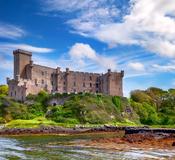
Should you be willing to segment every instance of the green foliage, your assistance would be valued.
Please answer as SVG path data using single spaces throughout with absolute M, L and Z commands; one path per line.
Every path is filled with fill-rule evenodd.
M 170 88 L 168 91 L 169 94 L 170 92 L 170 94 L 175 96 L 175 89 Z
M 8 86 L 6 85 L 0 85 L 0 96 L 4 96 L 8 95 Z
M 159 88 L 153 87 L 151 87 L 147 89 L 146 92 L 146 93 L 152 97 L 154 97 L 159 96 L 159 97 L 167 93 L 167 91 L 165 91 Z
M 41 103 L 37 102 L 33 104 L 28 106 L 28 112 L 36 116 L 36 117 L 39 116 L 43 116 L 44 115 L 45 107 L 43 107 L 43 105 Z
M 138 90 L 134 90 L 136 91 L 132 91 L 131 94 L 131 99 L 136 102 L 140 102 L 141 103 L 146 102 L 150 104 L 153 104 L 153 101 L 151 97 L 144 91 Z
M 79 124 L 79 121 L 75 118 L 72 117 L 72 115 L 73 115 L 71 110 L 64 110 L 64 107 L 62 106 L 57 106 L 53 107 L 50 111 L 49 115 L 46 117 L 49 118 L 54 121 L 60 123 L 66 123 L 75 124 Z
M 114 96 L 113 98 L 112 96 L 112 101 L 118 109 L 119 108 L 121 107 L 121 101 L 120 97 L 116 96 Z
M 4 124 L 6 122 L 4 118 L 2 117 L 0 117 L 0 124 Z
M 152 87 L 144 91 L 133 91 L 131 94 L 131 104 L 136 111 L 140 118 L 141 123 L 151 125 L 171 125 L 175 124 L 175 91 L 174 89 L 170 89 L 167 91 L 165 91 L 161 89 L 153 87 Z
M 83 93 L 75 94 L 56 94 L 50 95 L 46 92 L 42 91 L 37 95 L 28 95 L 26 103 L 17 102 L 11 99 L 4 96 L 0 96 L 0 122 L 14 122 L 11 126 L 16 125 L 20 122 L 28 126 L 33 126 L 36 122 L 38 127 L 41 124 L 39 119 L 36 117 L 46 117 L 47 119 L 40 121 L 49 121 L 50 124 L 69 125 L 83 124 L 90 125 L 112 124 L 121 125 L 123 124 L 134 125 L 142 124 L 147 125 L 175 125 L 175 89 L 170 89 L 167 91 L 158 88 L 152 87 L 144 91 L 138 90 L 131 92 L 131 97 L 129 102 L 127 98 L 115 96 L 114 97 L 106 95 L 100 94 Z M 48 104 L 53 98 L 59 101 L 63 101 L 62 105 L 54 106 L 49 106 Z M 27 125 L 27 120 L 30 122 Z

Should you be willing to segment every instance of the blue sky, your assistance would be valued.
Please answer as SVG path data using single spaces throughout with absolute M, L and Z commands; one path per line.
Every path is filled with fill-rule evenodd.
M 13 78 L 13 60 L 12 51 L 19 48 L 31 51 L 33 52 L 33 60 L 37 63 L 54 67 L 61 66 L 63 71 L 67 66 L 73 70 L 105 73 L 109 67 L 114 71 L 125 70 L 124 85 L 124 93 L 127 97 L 130 91 L 136 89 L 145 89 L 152 86 L 158 87 L 166 89 L 175 87 L 175 1 L 173 0 L 119 0 L 67 0 L 32 0 L 28 1 L 16 0 L 0 0 L 0 78 L 0 84 L 6 83 L 6 77 Z

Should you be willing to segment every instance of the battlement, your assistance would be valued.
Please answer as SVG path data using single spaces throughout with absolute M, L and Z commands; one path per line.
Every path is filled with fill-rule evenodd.
M 15 51 L 14 49 L 13 54 L 24 54 L 30 56 L 32 56 L 32 52 L 26 51 L 27 50 L 18 49 L 16 50 Z
M 65 69 L 65 71 L 61 71 L 61 67 L 53 68 L 36 64 L 32 60 L 32 52 L 27 51 L 19 49 L 13 51 L 14 57 L 14 80 L 6 79 L 9 86 L 9 96 L 17 100 L 24 100 L 28 94 L 38 94 L 41 90 L 45 90 L 50 93 L 75 93 L 82 92 L 101 93 L 110 95 L 123 96 L 123 81 L 124 71 L 114 72 L 110 69 L 105 73 L 97 73 L 87 72 L 73 71 L 68 68 Z

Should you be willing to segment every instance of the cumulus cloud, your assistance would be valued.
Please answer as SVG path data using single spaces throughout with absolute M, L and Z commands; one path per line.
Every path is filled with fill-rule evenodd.
M 148 50 L 161 56 L 168 57 L 175 57 L 175 0 L 130 0 L 128 9 L 123 13 L 117 8 L 118 0 L 103 0 L 99 1 L 87 0 L 82 1 L 76 0 L 51 0 L 47 1 L 48 8 L 52 11 L 57 11 L 74 12 L 76 16 L 72 16 L 67 22 L 67 24 L 71 25 L 74 31 L 79 34 L 86 36 L 92 37 L 106 43 L 111 47 L 115 47 L 119 44 L 124 45 L 137 45 L 142 47 Z
M 13 39 L 19 38 L 25 36 L 26 32 L 21 28 L 17 26 L 8 24 L 0 23 L 0 37 L 6 38 Z
M 100 66 L 104 68 L 105 69 L 109 69 L 109 68 L 113 70 L 117 69 L 116 68 L 116 63 L 114 58 L 111 58 L 104 56 L 99 55 L 98 53 L 87 44 L 79 43 L 75 43 L 77 44 L 74 44 L 71 48 L 69 52 L 69 54 L 73 60 L 75 60 L 76 64 L 77 62 L 78 64 L 83 66 L 85 64 L 85 60 L 90 60 L 94 63 L 95 63 Z
M 158 0 L 154 1 L 150 0 L 131 0 L 131 9 L 130 14 L 123 16 L 123 23 L 113 23 L 102 26 L 100 26 L 100 29 L 96 32 L 95 36 L 100 40 L 105 42 L 109 44 L 122 44 L 126 45 L 130 44 L 139 45 L 143 47 L 152 52 L 154 52 L 162 56 L 175 57 L 175 29 L 174 31 L 175 25 L 175 20 L 174 16 L 175 6 L 175 1 L 173 0 L 168 1 L 164 0 Z
M 4 43 L 0 43 L 0 51 L 4 53 L 8 53 L 11 54 L 13 50 L 17 49 L 21 49 L 37 53 L 48 53 L 54 51 L 54 49 L 48 48 L 38 47 L 26 44 L 20 44 Z
M 139 62 L 135 62 L 134 64 L 134 62 L 130 62 L 128 65 L 128 67 L 136 71 L 144 71 L 145 69 L 143 64 Z

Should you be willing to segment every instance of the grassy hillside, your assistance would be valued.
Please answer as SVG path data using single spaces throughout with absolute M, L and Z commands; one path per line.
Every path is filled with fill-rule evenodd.
M 78 124 L 85 125 L 99 125 L 103 124 L 120 125 L 169 125 L 173 126 L 175 123 L 175 90 L 171 89 L 167 91 L 162 90 L 157 88 L 150 88 L 144 91 L 138 90 L 131 92 L 131 97 L 130 99 L 114 96 L 115 97 L 99 94 L 91 94 L 87 93 L 71 94 L 70 95 L 64 94 L 58 94 L 50 95 L 43 91 L 41 91 L 37 96 L 29 95 L 26 102 L 24 103 L 17 102 L 11 99 L 6 96 L 7 92 L 6 91 L 2 93 L 0 88 L 0 123 L 6 123 L 8 127 L 37 127 L 40 125 L 53 125 L 74 126 Z M 55 100 L 58 104 L 53 107 Z

